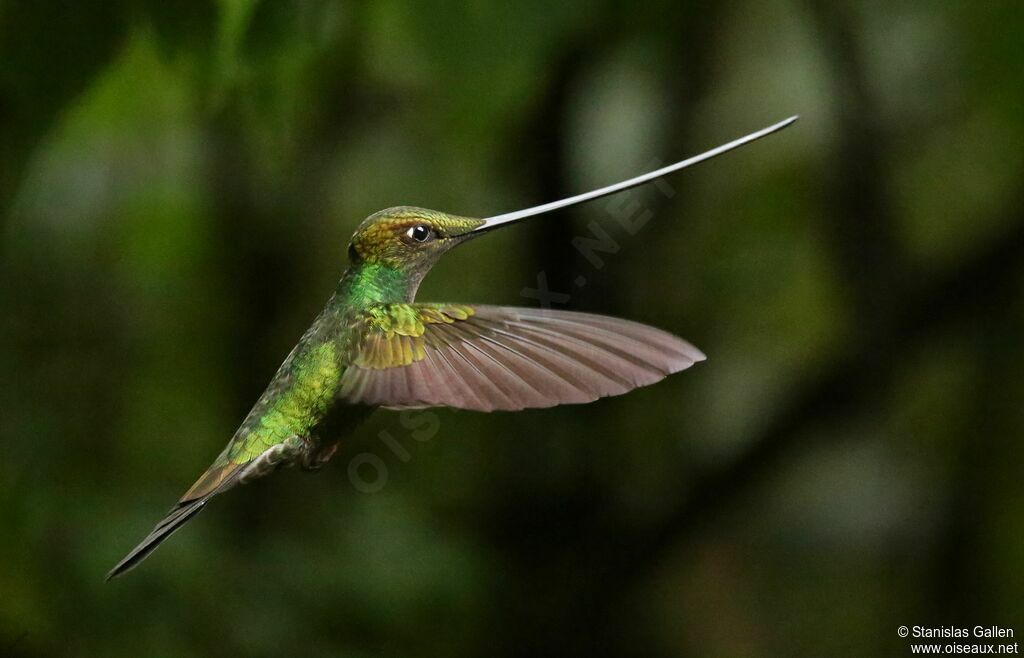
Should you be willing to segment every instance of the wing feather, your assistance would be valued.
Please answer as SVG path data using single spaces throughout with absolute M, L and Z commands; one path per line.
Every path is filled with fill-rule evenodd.
M 391 304 L 370 309 L 353 363 L 343 375 L 339 396 L 351 403 L 401 408 L 439 406 L 485 411 L 510 410 L 588 402 L 651 384 L 706 358 L 694 346 L 664 331 L 635 322 L 593 314 L 551 310 L 487 306 L 420 304 Z

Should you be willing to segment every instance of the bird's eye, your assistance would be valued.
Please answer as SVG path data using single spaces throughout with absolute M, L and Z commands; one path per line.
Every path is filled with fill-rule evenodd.
M 412 240 L 420 243 L 425 242 L 433 235 L 433 231 L 428 226 L 422 225 L 417 225 L 408 229 L 406 235 Z

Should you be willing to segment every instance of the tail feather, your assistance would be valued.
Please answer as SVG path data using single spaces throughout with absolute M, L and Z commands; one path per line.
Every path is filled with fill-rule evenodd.
M 246 478 L 262 476 L 285 464 L 294 454 L 287 451 L 303 445 L 295 436 L 293 443 L 285 442 L 276 444 L 267 449 L 254 460 L 238 463 L 221 458 L 203 474 L 170 511 L 154 528 L 149 535 L 110 571 L 106 577 L 108 581 L 129 571 L 148 557 L 162 542 L 203 509 L 212 497 L 245 482 Z
M 233 487 L 240 482 L 239 476 L 246 470 L 242 465 L 230 463 L 226 464 L 220 463 L 210 467 L 156 526 L 146 538 L 139 544 L 105 576 L 108 581 L 131 570 L 148 557 L 158 546 L 183 525 L 202 510 L 212 497 Z
M 184 524 L 201 511 L 209 499 L 210 495 L 180 503 L 173 508 L 169 514 L 155 526 L 152 532 L 107 574 L 106 579 L 108 581 L 127 572 L 139 564 L 155 550 L 159 545 Z

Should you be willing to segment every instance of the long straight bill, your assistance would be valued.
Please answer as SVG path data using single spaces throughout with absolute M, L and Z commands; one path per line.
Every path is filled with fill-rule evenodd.
M 666 175 L 710 159 L 747 144 L 787 127 L 797 120 L 799 116 L 793 116 L 785 120 L 700 154 L 667 166 L 615 184 L 556 201 L 525 209 L 499 215 L 485 219 L 483 224 L 473 231 L 485 231 L 503 224 L 514 222 L 533 216 L 596 199 L 643 184 Z

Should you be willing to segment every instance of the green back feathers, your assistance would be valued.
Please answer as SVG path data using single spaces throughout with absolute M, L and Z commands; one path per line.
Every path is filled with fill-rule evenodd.
M 296 435 L 305 436 L 325 413 L 332 401 L 342 372 L 334 342 L 324 342 L 298 354 L 291 365 L 290 384 L 271 398 L 251 429 L 242 439 L 229 447 L 227 457 L 233 463 L 244 463 L 256 458 L 268 448 Z

